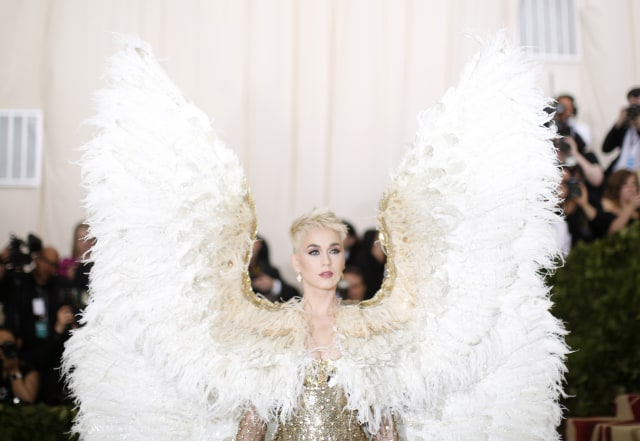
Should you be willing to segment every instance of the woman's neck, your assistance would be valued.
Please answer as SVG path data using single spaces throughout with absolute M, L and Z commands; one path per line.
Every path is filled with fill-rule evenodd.
M 338 301 L 335 293 L 327 291 L 305 290 L 303 296 L 303 304 L 305 311 L 313 316 L 323 315 L 325 316 L 330 315 L 334 315 L 338 306 Z

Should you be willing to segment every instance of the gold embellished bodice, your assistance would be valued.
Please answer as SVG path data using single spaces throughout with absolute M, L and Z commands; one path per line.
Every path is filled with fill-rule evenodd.
M 366 441 L 367 437 L 357 420 L 357 412 L 345 409 L 346 398 L 341 388 L 335 385 L 334 377 L 336 368 L 334 362 L 330 360 L 313 359 L 305 376 L 304 385 L 299 408 L 285 423 L 279 424 L 274 435 L 273 441 Z

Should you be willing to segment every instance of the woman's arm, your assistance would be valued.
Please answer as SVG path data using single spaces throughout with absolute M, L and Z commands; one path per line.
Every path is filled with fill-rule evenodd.
M 610 130 L 607 134 L 604 141 L 602 145 L 602 151 L 606 153 L 610 152 L 617 148 L 621 146 L 624 136 L 626 132 L 626 126 L 622 120 L 624 111 L 624 117 L 626 120 L 626 110 L 621 111 L 621 115 L 616 123 Z
M 11 375 L 11 384 L 13 395 L 23 401 L 30 404 L 35 403 L 38 393 L 40 380 L 38 371 L 32 370 L 27 373 L 24 376 L 18 371 Z
M 253 408 L 249 408 L 244 414 L 240 421 L 234 441 L 264 441 L 267 427 L 266 423 L 259 417 Z
M 385 417 L 382 421 L 379 429 L 377 433 L 372 437 L 372 441 L 397 441 L 399 440 L 395 422 L 393 417 Z
M 588 158 L 586 155 L 582 154 L 578 148 L 576 141 L 572 138 L 567 136 L 562 139 L 569 145 L 571 154 L 576 160 L 582 171 L 583 171 L 584 177 L 592 186 L 599 187 L 602 183 L 604 179 L 604 170 L 597 161 L 597 156 L 590 154 L 591 158 Z
M 640 200 L 639 202 L 637 197 L 633 203 L 623 205 L 622 209 L 617 217 L 613 221 L 609 226 L 608 231 L 608 235 L 612 235 L 616 233 L 626 227 L 629 222 L 632 218 L 634 213 L 640 205 Z

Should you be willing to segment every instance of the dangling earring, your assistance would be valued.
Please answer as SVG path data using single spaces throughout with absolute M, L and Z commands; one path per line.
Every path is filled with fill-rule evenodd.
M 297 273 L 296 279 L 298 283 L 301 283 L 302 282 L 302 278 L 301 273 Z

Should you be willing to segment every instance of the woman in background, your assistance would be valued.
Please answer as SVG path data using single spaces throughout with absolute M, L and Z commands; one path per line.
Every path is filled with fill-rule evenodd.
M 638 175 L 634 172 L 624 169 L 615 172 L 608 178 L 602 199 L 602 220 L 599 227 L 606 235 L 613 235 L 640 217 L 640 199 Z

